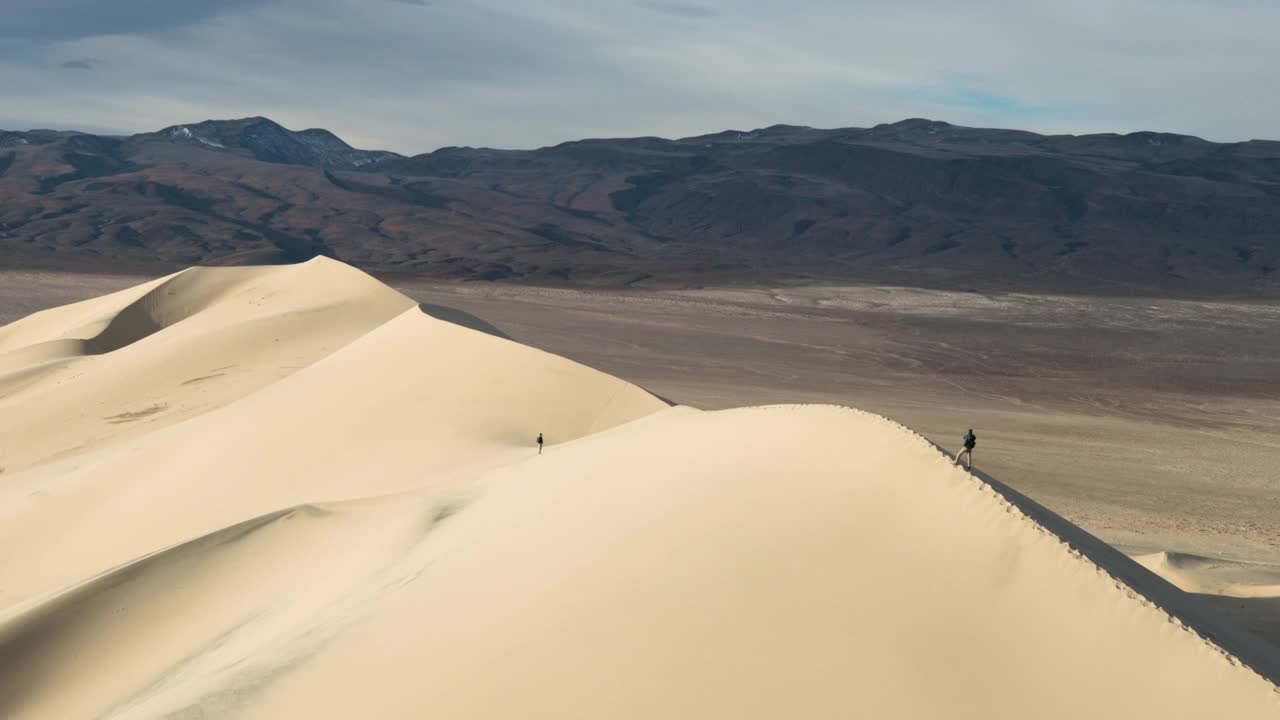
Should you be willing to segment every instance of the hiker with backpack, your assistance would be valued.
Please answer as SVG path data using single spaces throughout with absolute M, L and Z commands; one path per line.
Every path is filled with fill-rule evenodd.
M 541 455 L 544 443 L 544 439 L 542 433 L 539 433 L 536 440 L 537 445 L 538 449 L 538 454 Z
M 963 437 L 963 450 L 955 457 L 954 465 L 960 465 L 962 458 L 967 460 L 967 469 L 972 469 L 972 454 L 973 450 L 976 445 L 976 436 L 970 427 Z

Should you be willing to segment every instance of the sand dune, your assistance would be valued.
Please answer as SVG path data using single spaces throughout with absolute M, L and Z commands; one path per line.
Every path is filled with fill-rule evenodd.
M 916 433 L 875 415 L 829 406 L 777 406 L 710 412 L 672 406 L 632 385 L 558 357 L 445 321 L 447 309 L 423 307 L 339 262 L 321 259 L 280 268 L 194 269 L 100 299 L 47 311 L 0 329 L 0 674 L 0 718 L 546 717 L 1269 718 L 1280 716 L 1280 658 L 1242 633 L 1202 616 L 1179 590 L 992 479 L 965 473 Z M 531 442 L 540 431 L 550 443 L 539 457 Z
M 1241 597 L 1280 597 L 1280 568 L 1270 565 L 1203 557 L 1181 553 L 1160 552 L 1134 557 L 1137 562 L 1168 580 L 1184 591 Z

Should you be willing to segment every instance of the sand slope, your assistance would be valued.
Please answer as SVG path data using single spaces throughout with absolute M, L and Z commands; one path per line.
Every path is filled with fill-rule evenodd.
M 195 269 L 98 300 L 45 312 L 0 330 L 0 718 L 309 717 L 523 717 L 1268 718 L 1280 716 L 1277 657 L 1245 636 L 1200 617 L 1174 587 L 991 480 L 966 474 L 915 433 L 877 416 L 829 406 L 779 406 L 711 412 L 668 406 L 643 390 L 575 363 L 431 317 L 409 300 L 340 263 L 321 259 L 289 268 Z M 530 442 L 539 431 L 551 442 L 540 458 Z

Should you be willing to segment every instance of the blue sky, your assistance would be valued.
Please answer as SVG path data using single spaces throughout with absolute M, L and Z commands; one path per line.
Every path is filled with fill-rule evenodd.
M 0 128 L 55 127 L 124 133 L 207 119 L 266 115 L 292 128 L 327 127 L 358 145 L 414 153 L 451 145 L 530 148 L 585 137 L 651 135 L 674 137 L 782 123 L 823 127 L 866 126 L 913 116 L 964 124 L 1076 133 L 1148 129 L 1195 134 L 1220 141 L 1280 137 L 1279 3 L 1268 0 L 966 0 L 770 0 L 202 0 L 0 0 Z

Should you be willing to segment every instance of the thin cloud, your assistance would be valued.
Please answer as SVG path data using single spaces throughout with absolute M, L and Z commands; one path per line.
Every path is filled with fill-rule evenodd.
M 103 64 L 102 60 L 95 58 L 83 58 L 65 61 L 60 66 L 66 69 L 87 70 L 92 70 L 97 66 Z
M 641 7 L 657 12 L 680 17 L 691 18 L 710 18 L 720 14 L 714 9 L 704 6 L 691 3 L 679 2 L 672 2 L 661 0 L 641 0 L 635 4 Z
M 273 0 L 202 0 L 198 2 L 175 2 L 171 0 L 58 0 L 38 0 L 29 2 L 1 3 L 3 20 L 0 24 L 0 44 L 67 42 L 94 36 L 123 34 L 148 35 L 205 21 L 223 14 L 242 11 L 269 3 Z

